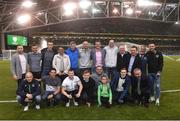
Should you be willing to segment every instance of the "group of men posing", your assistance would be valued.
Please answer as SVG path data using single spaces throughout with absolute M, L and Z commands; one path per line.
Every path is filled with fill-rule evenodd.
M 48 105 L 57 105 L 61 99 L 64 102 L 66 107 L 70 107 L 70 101 L 73 101 L 74 105 L 78 107 L 79 102 L 86 103 L 89 107 L 97 101 L 99 106 L 111 107 L 112 102 L 120 104 L 127 102 L 131 102 L 148 107 L 149 101 L 155 101 L 155 104 L 159 106 L 160 92 L 160 77 L 163 66 L 163 54 L 155 48 L 155 44 L 151 42 L 148 46 L 148 50 L 145 46 L 141 46 L 139 49 L 135 46 L 131 46 L 129 53 L 126 49 L 124 45 L 120 45 L 119 48 L 114 44 L 114 40 L 110 40 L 108 46 L 102 48 L 100 40 L 95 42 L 94 48 L 90 49 L 88 41 L 83 41 L 81 49 L 77 49 L 75 41 L 70 42 L 70 46 L 65 52 L 63 47 L 58 47 L 58 50 L 54 49 L 52 40 L 47 43 L 47 47 L 38 52 L 38 45 L 31 45 L 32 52 L 24 53 L 23 46 L 17 46 L 17 53 L 12 56 L 11 64 L 11 68 L 14 80 L 17 80 L 18 85 L 17 94 L 17 99 L 24 107 L 24 111 L 28 110 L 30 102 L 34 102 L 36 110 L 40 108 L 41 97 Z M 43 96 L 40 95 L 43 93 Z

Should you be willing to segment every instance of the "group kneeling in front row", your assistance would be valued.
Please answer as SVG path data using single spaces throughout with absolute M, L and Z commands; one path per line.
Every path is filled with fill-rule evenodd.
M 89 70 L 85 70 L 82 75 L 82 77 L 75 76 L 73 70 L 68 70 L 68 76 L 62 81 L 56 74 L 56 69 L 52 68 L 49 73 L 49 75 L 42 78 L 42 83 L 33 78 L 33 74 L 30 72 L 26 72 L 25 79 L 21 81 L 22 82 L 18 85 L 17 94 L 17 98 L 18 102 L 24 106 L 24 111 L 27 111 L 29 108 L 29 103 L 34 102 L 36 110 L 40 109 L 41 93 L 43 93 L 42 99 L 46 102 L 47 106 L 53 105 L 57 105 L 62 99 L 66 107 L 69 107 L 72 101 L 76 107 L 80 102 L 85 104 L 89 107 L 96 102 L 98 103 L 98 106 L 104 106 L 110 108 L 113 103 L 121 104 L 127 102 L 132 102 L 138 104 L 145 105 L 143 106 L 148 107 L 150 94 L 150 82 L 147 76 L 144 76 L 139 68 L 134 69 L 133 74 L 131 77 L 127 75 L 127 70 L 124 68 L 121 69 L 120 73 L 116 74 L 116 76 L 111 80 L 108 79 L 107 75 L 103 74 L 97 74 L 95 79 L 91 74 Z M 43 90 L 40 89 L 42 84 Z

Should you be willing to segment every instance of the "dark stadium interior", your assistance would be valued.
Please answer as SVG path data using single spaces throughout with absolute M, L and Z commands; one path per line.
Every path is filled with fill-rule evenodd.
M 178 4 L 178 0 L 154 0 L 155 2 L 159 2 L 167 6 L 166 11 L 163 13 L 168 15 L 166 21 L 161 21 L 163 9 L 160 11 L 159 16 L 155 16 L 152 18 L 149 17 L 147 13 L 150 9 L 144 9 L 143 17 L 133 15 L 129 17 L 125 15 L 124 16 L 120 15 L 114 17 L 112 13 L 109 13 L 109 17 L 105 14 L 94 15 L 94 17 L 84 16 L 81 10 L 79 8 L 79 19 L 76 15 L 68 18 L 64 17 L 58 12 L 60 6 L 68 0 L 57 0 L 55 3 L 50 0 L 33 0 L 37 3 L 33 9 L 27 9 L 20 8 L 21 0 L 0 0 L 0 11 L 4 14 L 1 14 L 0 20 L 1 30 L 8 28 L 5 32 L 5 34 L 15 34 L 27 36 L 30 40 L 28 44 L 30 45 L 33 43 L 40 43 L 41 39 L 44 38 L 53 40 L 57 43 L 56 46 L 63 45 L 68 45 L 71 40 L 75 40 L 79 44 L 85 39 L 89 41 L 93 44 L 95 40 L 101 40 L 104 46 L 108 43 L 109 39 L 113 39 L 117 42 L 123 41 L 128 42 L 139 44 L 147 44 L 150 42 L 155 42 L 161 50 L 167 54 L 170 54 L 179 53 L 180 47 L 180 24 L 174 24 L 172 20 L 176 20 L 177 16 L 178 16 L 177 9 L 173 8 L 173 4 Z M 45 12 L 45 10 L 49 11 L 48 17 L 48 21 L 47 25 L 39 25 L 38 19 L 33 19 L 32 26 L 23 28 L 25 26 L 20 26 L 16 23 L 10 24 L 17 15 L 15 14 L 20 14 L 24 12 L 30 12 L 34 14 L 34 16 L 39 12 Z M 117 4 L 117 2 L 129 2 L 126 0 L 121 1 L 113 0 L 100 0 L 96 7 L 99 5 L 103 12 L 107 12 L 105 4 L 109 5 L 109 9 L 111 10 L 115 7 L 118 8 L 122 4 Z M 6 49 L 15 49 L 15 46 L 7 46 L 6 44 Z M 43 16 L 38 16 L 40 20 L 44 21 Z M 135 3 L 136 3 L 136 0 L 128 0 Z M 57 17 L 62 21 L 58 22 L 56 18 Z M 157 6 L 151 10 L 153 11 L 157 9 Z M 167 52 L 165 51 L 171 49 L 172 52 Z M 53 18 L 52 14 L 57 16 Z M 26 46 L 27 50 L 30 48 Z M 73 1 L 78 2 L 78 0 Z M 172 10 L 175 9 L 175 11 Z

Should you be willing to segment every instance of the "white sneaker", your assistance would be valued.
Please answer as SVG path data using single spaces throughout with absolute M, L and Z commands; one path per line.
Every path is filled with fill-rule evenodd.
M 74 100 L 73 99 L 74 106 L 78 106 L 78 102 L 77 102 Z
M 158 106 L 160 105 L 160 103 L 159 99 L 156 99 L 155 105 Z
M 151 96 L 149 101 L 152 102 L 154 102 L 155 101 L 155 97 L 153 96 Z
M 68 107 L 70 106 L 70 102 L 71 101 L 67 102 L 65 106 Z
M 40 109 L 40 105 L 36 105 L 35 107 L 38 111 Z
M 24 109 L 24 111 L 28 111 L 29 107 L 30 106 L 25 106 Z

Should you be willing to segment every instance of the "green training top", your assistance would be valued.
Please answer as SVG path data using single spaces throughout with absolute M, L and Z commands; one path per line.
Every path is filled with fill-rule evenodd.
M 112 93 L 111 88 L 109 84 L 110 83 L 104 84 L 101 83 L 98 87 L 98 104 L 101 105 L 101 97 L 108 97 L 109 99 L 110 104 L 112 104 Z

